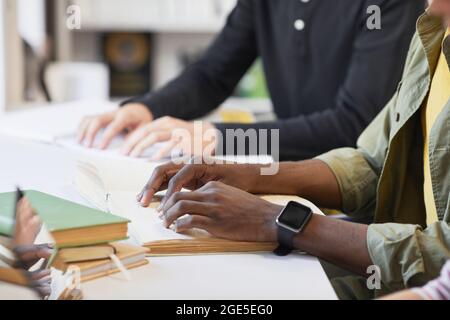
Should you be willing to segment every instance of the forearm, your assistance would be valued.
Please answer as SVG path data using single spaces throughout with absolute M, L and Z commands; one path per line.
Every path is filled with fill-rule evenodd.
M 336 105 L 325 110 L 316 112 L 310 115 L 303 115 L 286 119 L 248 124 L 230 123 L 219 123 L 214 126 L 222 133 L 223 141 L 217 148 L 216 152 L 220 154 L 246 154 L 267 153 L 272 155 L 276 161 L 293 161 L 310 159 L 330 150 L 346 146 L 354 146 L 358 137 L 362 131 L 372 119 L 375 114 L 366 112 L 364 118 L 359 117 L 355 111 L 356 107 L 336 101 Z M 257 141 L 247 140 L 242 147 L 242 138 L 229 134 L 230 129 L 234 131 L 241 129 L 247 132 L 254 130 L 261 134 L 256 136 Z M 263 142 L 266 146 L 266 150 L 255 149 Z
M 318 215 L 314 215 L 303 232 L 294 239 L 294 246 L 298 249 L 362 275 L 366 275 L 367 267 L 373 264 L 368 251 L 366 238 L 368 226 L 326 217 Z
M 258 175 L 253 187 L 249 192 L 259 194 L 272 194 L 295 195 L 303 197 L 322 207 L 331 208 L 341 208 L 342 201 L 339 186 L 335 176 L 331 169 L 325 163 L 320 160 L 313 159 L 300 162 L 285 162 L 279 164 L 279 170 L 277 174 L 272 176 L 265 176 L 260 174 L 259 170 L 253 174 Z

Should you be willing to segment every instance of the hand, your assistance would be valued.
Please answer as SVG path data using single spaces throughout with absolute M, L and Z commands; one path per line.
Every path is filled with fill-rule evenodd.
M 50 270 L 46 269 L 41 269 L 30 271 L 28 270 L 42 259 L 47 260 L 50 258 L 53 252 L 53 248 L 50 244 L 34 245 L 37 236 L 41 228 L 41 221 L 26 198 L 22 198 L 17 204 L 16 221 L 12 244 L 13 244 L 13 251 L 17 259 L 16 263 L 17 267 L 23 270 L 29 280 L 29 287 L 32 288 L 43 298 L 49 295 L 51 290 L 50 285 L 51 281 Z
M 17 205 L 16 220 L 13 238 L 13 246 L 28 246 L 33 245 L 38 234 L 41 228 L 41 222 L 39 218 L 31 206 L 29 202 L 25 197 L 19 201 Z
M 450 0 L 428 0 L 429 6 L 429 10 L 432 14 L 440 17 L 444 17 L 448 20 L 447 23 L 449 23 L 450 21 Z
M 169 227 L 174 223 L 176 232 L 183 232 L 193 228 L 203 229 L 216 237 L 239 241 L 262 242 L 275 242 L 277 238 L 276 218 L 281 211 L 282 207 L 263 200 L 258 197 L 219 182 L 209 182 L 199 189 L 191 192 L 178 192 L 173 194 L 162 208 L 165 227 Z
M 211 155 L 214 153 L 216 144 L 216 133 L 215 128 L 210 122 L 190 122 L 170 117 L 164 117 L 142 126 L 130 134 L 121 150 L 121 154 L 133 157 L 139 157 L 146 149 L 159 142 L 167 142 L 166 146 L 160 149 L 151 159 L 155 161 L 159 160 L 169 155 L 172 150 L 176 150 L 188 155 Z
M 48 260 L 52 256 L 53 250 L 53 246 L 49 244 L 42 244 L 40 245 L 22 245 L 13 247 L 13 251 L 17 259 L 17 263 L 19 267 L 25 270 L 29 269 L 42 259 Z
M 31 272 L 29 269 L 42 259 L 48 260 L 52 254 L 52 246 L 45 244 L 43 245 L 23 245 L 14 247 L 13 251 L 17 258 L 17 266 L 15 267 L 22 269 L 29 282 L 28 286 L 38 293 L 41 298 L 48 296 L 51 292 L 51 273 L 49 269 L 40 268 Z M 45 260 L 42 266 L 45 266 Z
M 175 192 L 179 192 L 184 188 L 192 190 L 198 189 L 211 181 L 218 181 L 249 192 L 253 191 L 258 179 L 260 167 L 259 165 L 239 164 L 206 164 L 213 162 L 208 159 L 203 159 L 200 157 L 191 158 L 191 164 L 178 164 L 171 162 L 157 167 L 142 191 L 137 197 L 138 202 L 145 207 L 149 206 L 155 193 L 159 191 L 167 190 L 166 194 L 161 203 L 162 206 Z
M 50 269 L 41 269 L 32 272 L 28 272 L 28 276 L 30 283 L 29 282 L 29 287 L 36 291 L 39 295 L 41 298 L 45 298 L 51 294 L 51 273 Z
M 80 144 L 83 143 L 89 148 L 93 147 L 96 136 L 101 129 L 105 129 L 102 139 L 98 147 L 101 149 L 106 149 L 112 140 L 117 136 L 126 130 L 133 131 L 153 120 L 153 116 L 147 107 L 141 104 L 133 103 L 126 105 L 116 111 L 107 113 L 100 115 L 87 117 L 83 119 L 78 128 L 78 140 Z

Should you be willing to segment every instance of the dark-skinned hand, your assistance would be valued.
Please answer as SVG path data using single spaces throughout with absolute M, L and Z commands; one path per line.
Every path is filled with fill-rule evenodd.
M 266 201 L 258 197 L 236 188 L 217 181 L 212 181 L 191 192 L 174 192 L 167 200 L 161 210 L 163 212 L 162 216 L 165 226 L 170 227 L 173 223 L 177 232 L 181 232 L 195 228 L 205 230 L 215 237 L 238 241 L 265 242 L 274 242 L 277 238 L 277 228 L 275 222 L 276 218 L 281 211 L 282 207 Z
M 162 207 L 173 194 L 182 190 L 183 188 L 191 190 L 195 190 L 201 188 L 207 183 L 213 181 L 220 182 L 246 191 L 251 192 L 257 182 L 260 166 L 256 165 L 240 164 L 206 164 L 212 162 L 207 159 L 192 158 L 189 164 L 179 164 L 172 162 L 158 166 L 153 172 L 150 178 L 140 194 L 136 197 L 139 203 L 146 208 L 151 202 L 154 195 L 159 191 L 168 190 L 161 203 Z

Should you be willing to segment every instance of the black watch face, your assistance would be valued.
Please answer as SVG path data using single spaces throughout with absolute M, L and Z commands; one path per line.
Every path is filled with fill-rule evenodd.
M 278 218 L 278 222 L 293 229 L 298 230 L 302 228 L 306 221 L 310 216 L 312 212 L 310 208 L 295 202 L 290 202 L 286 207 L 282 213 Z

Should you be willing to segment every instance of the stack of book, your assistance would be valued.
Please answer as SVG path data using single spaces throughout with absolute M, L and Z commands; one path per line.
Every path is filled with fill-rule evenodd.
M 121 267 L 116 265 L 115 259 L 111 259 L 113 255 L 119 259 L 124 268 L 129 269 L 135 268 L 147 264 L 146 255 L 149 249 L 123 243 L 112 243 L 90 246 L 70 248 L 60 249 L 52 262 L 53 267 L 64 272 L 71 266 L 76 265 L 79 269 L 82 282 L 87 281 L 119 272 Z
M 43 193 L 35 191 L 24 191 L 25 195 L 43 222 L 55 245 L 55 253 L 49 265 L 58 269 L 65 271 L 69 265 L 76 265 L 80 270 L 82 280 L 89 280 L 119 271 L 118 262 L 126 268 L 132 268 L 146 264 L 146 249 L 116 242 L 128 238 L 128 224 L 129 220 L 109 213 L 94 209 Z M 3 239 L 7 239 L 12 236 L 11 232 L 14 218 L 15 200 L 15 193 L 2 193 L 0 197 L 0 233 Z

